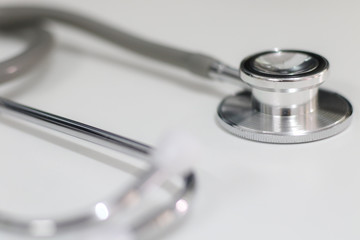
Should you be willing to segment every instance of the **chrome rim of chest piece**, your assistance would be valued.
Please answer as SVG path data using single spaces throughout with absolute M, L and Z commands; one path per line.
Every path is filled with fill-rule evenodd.
M 323 83 L 328 74 L 329 64 L 325 58 L 313 53 L 294 50 L 274 50 L 253 55 L 243 60 L 240 66 L 240 78 L 251 88 L 251 92 L 245 91 L 224 99 L 218 108 L 217 120 L 220 126 L 237 136 L 256 141 L 274 143 L 299 143 L 315 141 L 335 135 L 344 130 L 350 123 L 352 112 L 352 106 L 346 99 L 338 94 L 329 91 L 319 90 L 319 86 Z

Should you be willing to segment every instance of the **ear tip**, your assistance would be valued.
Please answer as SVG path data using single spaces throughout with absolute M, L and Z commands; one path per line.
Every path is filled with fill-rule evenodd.
M 194 164 L 203 154 L 203 147 L 197 139 L 193 136 L 183 131 L 172 131 L 164 136 L 159 142 L 158 147 L 155 152 L 154 157 L 157 162 L 162 170 L 174 174 L 182 173 L 189 170 Z

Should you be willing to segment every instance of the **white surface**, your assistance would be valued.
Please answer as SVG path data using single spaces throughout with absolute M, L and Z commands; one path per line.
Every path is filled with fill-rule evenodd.
M 199 185 L 191 215 L 183 226 L 164 238 L 173 240 L 209 239 L 286 240 L 290 239 L 325 240 L 360 239 L 360 183 L 359 140 L 360 134 L 358 109 L 360 101 L 359 61 L 360 49 L 360 5 L 358 1 L 193 1 L 139 0 L 107 1 L 90 1 L 54 0 L 51 4 L 65 7 L 88 14 L 116 26 L 125 28 L 146 37 L 186 49 L 207 53 L 236 66 L 242 58 L 255 52 L 276 47 L 302 49 L 316 52 L 325 56 L 331 62 L 331 77 L 323 86 L 344 94 L 352 103 L 355 109 L 352 126 L 343 133 L 335 137 L 315 143 L 291 145 L 279 145 L 263 144 L 239 139 L 225 132 L 216 125 L 214 118 L 217 105 L 224 96 L 237 92 L 236 88 L 218 83 L 210 83 L 187 73 L 132 55 L 107 43 L 61 26 L 53 26 L 58 43 L 44 69 L 14 84 L 1 87 L 1 94 L 19 102 L 96 126 L 153 145 L 163 133 L 174 128 L 181 128 L 197 136 L 208 146 L 212 159 L 196 163 Z M 72 209 L 112 192 L 120 184 L 117 170 L 87 158 L 97 154 L 74 147 L 68 150 L 70 144 L 27 127 L 21 127 L 2 118 L 0 143 L 2 147 L 0 166 L 0 208 L 25 214 Z M 0 52 L 10 55 L 19 45 L 2 39 Z M 0 3 L 17 3 L 17 0 L 0 0 Z M 50 3 L 44 0 L 36 3 Z

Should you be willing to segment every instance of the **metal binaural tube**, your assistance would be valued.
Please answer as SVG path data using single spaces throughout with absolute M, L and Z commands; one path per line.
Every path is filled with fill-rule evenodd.
M 128 186 L 126 190 L 118 193 L 112 198 L 99 203 L 109 212 L 109 216 L 121 213 L 128 204 L 129 196 L 143 192 L 154 180 L 154 176 L 160 174 L 161 170 L 153 158 L 153 148 L 149 146 L 133 140 L 78 122 L 32 108 L 19 104 L 7 99 L 0 97 L 0 113 L 6 113 L 45 127 L 109 148 L 147 161 L 150 167 L 139 177 L 139 180 Z M 129 226 L 130 229 L 137 237 L 142 239 L 150 234 L 158 234 L 171 225 L 182 219 L 188 211 L 187 207 L 190 203 L 195 189 L 195 177 L 193 172 L 189 171 L 182 177 L 183 183 L 183 187 L 177 187 L 169 183 L 165 190 L 173 194 L 170 201 L 165 205 L 159 208 L 155 208 L 151 213 L 140 221 Z M 58 219 L 49 218 L 33 219 L 25 219 L 4 213 L 0 213 L 0 226 L 4 229 L 15 232 L 37 237 L 44 237 L 55 236 L 56 234 L 83 228 L 92 224 L 105 220 L 96 215 L 93 209 L 88 210 L 76 215 Z M 171 219 L 163 219 L 164 215 L 173 214 Z M 186 205 L 186 209 L 179 207 L 179 202 Z
M 117 135 L 113 133 L 84 124 L 76 121 L 52 114 L 19 104 L 10 100 L 0 97 L 0 112 L 5 112 L 11 115 L 14 115 L 18 117 L 48 128 L 82 139 L 86 141 L 92 142 L 101 146 L 108 148 L 136 157 L 148 160 L 152 149 L 151 147 L 133 140 Z
M 101 146 L 115 150 L 146 161 L 149 165 L 133 184 L 129 185 L 125 192 L 121 190 L 111 198 L 107 199 L 95 205 L 95 211 L 98 204 L 108 212 L 108 216 L 97 215 L 93 208 L 75 215 L 70 215 L 64 218 L 25 219 L 19 216 L 0 212 L 0 227 L 3 229 L 36 237 L 50 237 L 54 235 L 86 226 L 93 228 L 93 224 L 105 220 L 112 215 L 121 213 L 128 204 L 128 196 L 141 193 L 152 184 L 157 175 L 166 170 L 154 158 L 154 149 L 149 146 L 98 128 L 19 104 L 7 99 L 0 97 L 0 113 L 7 113 L 34 123 Z M 149 41 L 84 16 L 59 10 L 39 7 L 17 7 L 0 8 L 0 30 L 12 35 L 24 32 L 24 36 L 28 41 L 28 45 L 22 53 L 0 64 L 0 83 L 15 78 L 29 70 L 47 55 L 52 45 L 52 37 L 48 32 L 40 28 L 38 24 L 49 19 L 75 26 L 135 52 L 178 67 L 184 68 L 203 77 L 208 77 L 209 66 L 216 60 L 210 57 L 200 54 L 188 52 Z M 181 206 L 189 206 L 195 187 L 195 178 L 193 172 L 189 171 L 178 175 L 183 181 L 183 185 L 164 189 L 171 194 L 171 199 L 166 205 L 159 208 L 154 208 L 148 217 L 143 218 L 141 222 L 128 226 L 136 235 L 148 236 L 150 232 L 163 231 L 163 228 L 173 224 L 185 216 L 188 210 Z M 174 218 L 168 219 L 163 219 L 161 223 L 157 220 L 171 212 Z

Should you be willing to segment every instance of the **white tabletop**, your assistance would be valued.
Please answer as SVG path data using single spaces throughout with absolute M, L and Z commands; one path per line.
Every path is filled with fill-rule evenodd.
M 177 69 L 132 54 L 84 33 L 58 25 L 49 25 L 57 40 L 55 50 L 43 66 L 13 83 L 3 85 L 0 89 L 2 95 L 18 102 L 114 132 L 154 146 L 163 134 L 174 129 L 190 132 L 204 143 L 211 158 L 194 163 L 198 178 L 198 186 L 191 214 L 177 230 L 167 235 L 164 239 L 219 239 L 326 240 L 358 240 L 360 236 L 360 150 L 359 146 L 360 128 L 358 110 L 360 99 L 359 63 L 360 45 L 360 5 L 358 1 L 280 1 L 199 1 L 188 0 L 180 1 L 155 0 L 149 1 L 121 0 L 86 1 L 52 0 L 50 6 L 59 6 L 84 13 L 147 38 L 182 48 L 211 55 L 235 66 L 247 55 L 276 47 L 300 49 L 316 52 L 326 57 L 331 64 L 331 75 L 323 87 L 341 93 L 352 102 L 355 111 L 352 123 L 346 131 L 332 138 L 307 144 L 284 145 L 266 144 L 239 139 L 219 128 L 215 121 L 216 108 L 223 97 L 236 93 L 238 88 L 215 82 L 210 82 Z M 2 154 L 0 165 L 0 209 L 27 215 L 53 213 L 74 209 L 111 193 L 123 183 L 119 182 L 118 169 L 102 164 L 107 161 L 95 151 L 72 143 L 70 138 L 4 117 L 0 119 Z M 0 46 L 1 60 L 20 50 L 22 44 L 0 36 L 3 42 Z M 22 1 L 14 0 L 0 0 L 1 5 Z M 50 5 L 49 1 L 39 0 L 35 2 Z M 103 159 L 96 162 L 88 159 Z

